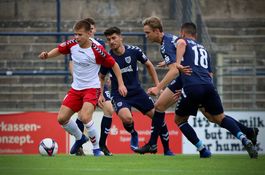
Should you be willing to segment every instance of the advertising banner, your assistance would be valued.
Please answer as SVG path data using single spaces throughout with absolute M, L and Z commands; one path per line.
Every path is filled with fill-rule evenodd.
M 68 153 L 75 140 L 74 136 L 69 136 L 57 122 L 57 113 L 39 112 L 26 112 L 24 113 L 4 114 L 0 114 L 0 154 L 38 154 L 38 147 L 41 140 L 49 137 L 55 140 L 58 144 L 59 148 L 58 153 Z M 198 136 L 211 151 L 214 154 L 247 154 L 241 142 L 232 135 L 225 129 L 221 128 L 217 125 L 209 122 L 200 112 L 196 117 L 190 117 L 189 123 L 195 130 Z M 130 135 L 124 128 L 121 121 L 116 114 L 114 114 L 112 125 L 107 141 L 107 145 L 110 151 L 115 154 L 130 154 L 134 152 L 130 148 Z M 252 128 L 255 127 L 259 129 L 257 148 L 259 154 L 265 154 L 265 140 L 263 139 L 265 135 L 265 112 L 233 112 L 226 112 L 226 114 L 233 117 L 240 122 L 245 125 Z M 174 122 L 174 113 L 166 113 L 166 121 L 169 132 L 170 148 L 175 154 L 198 154 L 194 145 L 193 145 L 183 136 L 181 132 Z M 151 119 L 143 115 L 139 112 L 133 112 L 133 116 L 135 127 L 138 133 L 139 139 L 139 145 L 142 146 L 149 141 L 151 129 Z M 103 112 L 97 110 L 92 116 L 100 135 L 100 126 Z M 91 142 L 87 142 L 84 146 L 84 150 L 86 154 L 92 154 L 92 150 L 93 148 Z M 163 155 L 163 148 L 159 137 L 158 142 L 158 153 Z M 74 121 L 77 115 L 77 113 L 73 117 Z
M 62 127 L 58 124 L 57 119 L 57 113 L 39 112 L 24 112 L 26 113 L 4 114 L 0 114 L 0 154 L 38 154 L 38 147 L 41 140 L 45 138 L 49 137 L 55 140 L 58 144 L 59 148 L 58 153 L 64 153 L 68 152 L 68 145 L 66 145 L 68 136 Z
M 130 141 L 131 135 L 125 130 L 121 121 L 117 115 L 113 114 L 112 118 L 113 118 L 111 127 L 110 132 L 107 138 L 107 145 L 110 151 L 114 154 L 131 154 L 134 152 L 130 148 Z M 169 146 L 172 152 L 176 154 L 182 154 L 182 135 L 180 131 L 174 122 L 174 113 L 168 113 L 165 117 L 169 133 Z M 142 146 L 149 141 L 151 129 L 151 119 L 143 115 L 139 112 L 135 111 L 133 113 L 132 111 L 134 123 L 135 128 L 138 133 L 139 145 Z M 93 113 L 93 119 L 100 132 L 100 126 L 103 114 L 100 110 Z M 83 145 L 83 149 L 86 154 L 92 154 L 93 147 L 91 143 L 92 142 L 88 142 Z M 159 137 L 158 139 L 158 154 L 163 154 L 163 148 Z M 70 135 L 70 141 L 69 145 L 70 147 L 74 144 L 75 138 Z M 77 118 L 77 113 L 73 117 L 75 121 L 76 116 Z M 85 133 L 86 135 L 86 130 Z
M 210 123 L 203 115 L 202 113 L 198 113 L 196 117 L 191 116 L 189 120 L 189 124 L 194 128 L 198 136 L 209 149 L 212 153 L 217 154 L 247 154 L 247 153 L 242 144 L 238 139 L 233 136 L 230 132 L 225 129 L 220 127 L 214 123 Z M 246 126 L 253 128 L 255 127 L 259 129 L 257 148 L 259 154 L 265 154 L 265 140 L 262 138 L 265 138 L 265 112 L 233 112 L 229 111 L 224 113 L 234 118 Z M 183 136 L 183 154 L 194 154 L 198 153 L 193 145 Z
M 130 141 L 131 135 L 125 130 L 121 121 L 117 115 L 115 114 L 113 117 L 113 122 L 110 133 L 108 139 L 108 146 L 110 150 L 114 153 L 125 153 L 123 154 L 133 153 L 133 152 L 130 148 Z M 138 132 L 139 144 L 141 146 L 142 146 L 146 143 L 148 143 L 150 137 L 151 131 L 151 119 L 146 116 L 143 115 L 139 112 L 133 112 L 134 125 L 137 132 Z M 173 113 L 168 113 L 165 117 L 169 133 L 169 137 L 170 143 L 169 141 L 171 151 L 177 154 L 183 153 L 182 152 L 182 135 L 181 133 L 174 122 L 174 117 Z M 158 141 L 158 154 L 164 153 L 163 152 L 163 148 L 159 136 Z

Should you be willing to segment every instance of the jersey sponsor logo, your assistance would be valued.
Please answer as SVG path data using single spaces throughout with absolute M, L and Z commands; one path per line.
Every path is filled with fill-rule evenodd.
M 131 62 L 131 56 L 127 56 L 129 57 L 125 57 L 125 59 L 126 63 L 130 64 Z
M 74 65 L 75 64 L 82 66 L 82 67 L 86 67 L 90 66 L 90 64 L 86 62 L 78 62 L 74 61 Z
M 121 73 L 133 72 L 132 66 L 130 65 L 121 69 Z
M 84 51 L 80 50 L 77 51 L 79 52 L 86 55 L 86 53 Z

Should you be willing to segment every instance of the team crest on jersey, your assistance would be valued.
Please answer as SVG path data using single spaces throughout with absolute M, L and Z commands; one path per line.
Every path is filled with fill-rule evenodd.
M 131 57 L 129 56 L 127 57 L 125 57 L 126 64 L 127 62 L 128 64 L 131 63 Z
M 119 107 L 123 106 L 122 105 L 122 102 L 118 102 L 117 105 Z

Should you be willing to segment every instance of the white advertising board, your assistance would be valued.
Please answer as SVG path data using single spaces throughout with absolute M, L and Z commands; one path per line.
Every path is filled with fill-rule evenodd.
M 214 154 L 247 154 L 243 146 L 239 140 L 237 139 L 225 129 L 220 127 L 217 125 L 209 122 L 199 111 L 196 117 L 191 116 L 189 120 L 189 124 L 194 128 L 198 136 L 203 142 L 210 150 Z M 259 154 L 264 154 L 265 152 L 265 112 L 257 112 L 255 111 L 251 112 L 245 111 L 247 112 L 237 112 L 233 111 L 233 112 L 229 111 L 224 113 L 234 118 L 239 121 L 246 126 L 251 127 L 257 127 L 259 130 L 257 147 Z M 196 148 L 183 136 L 183 154 L 197 154 Z

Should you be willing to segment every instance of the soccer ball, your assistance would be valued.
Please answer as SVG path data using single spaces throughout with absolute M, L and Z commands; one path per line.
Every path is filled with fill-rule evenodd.
M 58 145 L 53 139 L 49 138 L 46 138 L 42 140 L 39 145 L 39 153 L 44 156 L 53 156 L 57 154 L 58 150 Z

